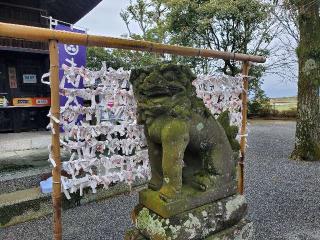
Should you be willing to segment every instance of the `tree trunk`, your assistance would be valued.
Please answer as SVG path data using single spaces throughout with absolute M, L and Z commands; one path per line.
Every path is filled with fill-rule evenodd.
M 320 66 L 320 25 L 319 10 L 320 6 L 319 1 L 307 0 L 302 0 L 298 2 L 299 14 L 300 42 L 297 51 L 299 62 L 298 98 L 298 111 L 295 144 L 295 148 L 291 156 L 294 159 L 298 160 L 313 161 L 320 160 L 320 121 L 319 106 Z

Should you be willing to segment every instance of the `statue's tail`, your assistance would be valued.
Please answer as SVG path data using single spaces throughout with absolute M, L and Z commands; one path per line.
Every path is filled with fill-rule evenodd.
M 234 152 L 238 152 L 240 149 L 240 145 L 238 141 L 237 142 L 236 137 L 238 133 L 238 127 L 236 126 L 231 126 L 230 124 L 230 120 L 229 111 L 223 111 L 218 118 L 218 122 L 221 124 L 225 131 L 228 139 Z

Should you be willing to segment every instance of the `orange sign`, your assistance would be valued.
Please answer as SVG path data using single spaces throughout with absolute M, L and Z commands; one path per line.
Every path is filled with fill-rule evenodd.
M 32 98 L 13 98 L 13 106 L 32 106 Z
M 36 97 L 34 98 L 13 98 L 13 106 L 23 106 L 27 107 L 36 106 L 49 106 L 51 105 L 51 101 L 50 98 L 40 97 Z
M 33 106 L 50 106 L 51 104 L 51 99 L 49 98 L 41 97 L 37 97 L 32 99 L 33 100 L 32 103 Z

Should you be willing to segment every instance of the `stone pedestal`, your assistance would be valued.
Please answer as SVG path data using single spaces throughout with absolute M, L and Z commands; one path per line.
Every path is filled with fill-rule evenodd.
M 195 208 L 202 206 L 220 199 L 223 199 L 236 194 L 237 192 L 236 181 L 228 183 L 218 182 L 216 188 L 211 188 L 206 191 L 202 191 L 194 187 L 190 184 L 184 184 L 182 187 L 181 192 L 177 198 L 168 202 L 163 200 L 160 195 L 158 191 L 154 191 L 150 189 L 146 189 L 139 192 L 139 203 L 145 207 L 151 210 L 160 216 L 164 218 L 169 218 Z
M 232 196 L 218 200 L 183 212 L 167 218 L 165 218 L 143 206 L 142 203 L 135 208 L 132 218 L 137 228 L 127 232 L 125 240 L 143 240 L 141 239 L 171 240 L 175 239 L 180 240 L 190 239 L 227 240 L 241 239 L 242 240 L 250 239 L 252 234 L 252 224 L 244 219 L 247 209 L 247 205 L 243 196 L 237 195 L 232 195 Z

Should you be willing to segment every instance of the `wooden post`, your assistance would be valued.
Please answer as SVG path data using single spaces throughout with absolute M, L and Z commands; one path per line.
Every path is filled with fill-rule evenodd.
M 52 195 L 53 209 L 53 228 L 54 240 L 62 240 L 62 233 L 61 210 L 61 169 L 60 146 L 60 129 L 59 124 L 51 119 L 52 124 L 53 122 L 54 133 L 52 136 L 52 157 L 56 164 L 52 171 L 53 183 L 53 191 Z M 50 66 L 50 76 L 51 98 L 51 110 L 50 108 L 51 115 L 58 119 L 60 118 L 60 107 L 59 84 L 59 68 L 58 49 L 58 45 L 56 40 L 49 40 Z
M 242 103 L 242 124 L 240 134 L 241 132 L 240 149 L 240 159 L 238 165 L 238 172 L 239 170 L 238 179 L 238 191 L 242 196 L 244 192 L 244 163 L 246 147 L 246 140 L 247 128 L 246 130 L 247 124 L 247 116 L 248 108 L 247 104 L 248 100 L 248 76 L 250 67 L 250 63 L 248 61 L 244 61 L 246 62 L 243 62 L 243 67 L 242 74 L 244 75 L 243 80 L 243 85 L 244 89 L 241 95 Z

